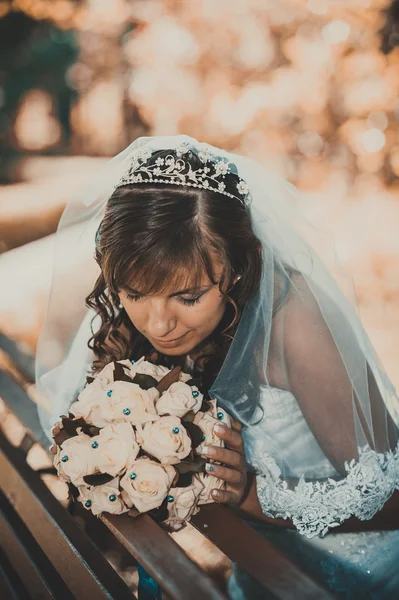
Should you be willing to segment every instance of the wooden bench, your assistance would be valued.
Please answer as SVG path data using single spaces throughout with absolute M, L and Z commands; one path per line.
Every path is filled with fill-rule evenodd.
M 44 482 L 45 474 L 54 471 L 52 467 L 36 470 L 27 463 L 27 454 L 34 444 L 39 444 L 49 454 L 48 441 L 41 429 L 32 396 L 33 370 L 33 357 L 23 354 L 12 341 L 0 334 L 0 396 L 6 405 L 2 415 L 13 413 L 26 429 L 22 441 L 15 446 L 7 437 L 5 427 L 0 427 L 0 587 L 2 600 L 18 598 L 96 599 L 115 598 L 119 600 L 135 597 L 130 588 L 104 555 L 104 547 L 112 547 L 126 566 L 139 564 L 160 585 L 163 599 L 190 600 L 221 600 L 226 598 L 225 591 L 187 555 L 171 536 L 164 531 L 146 514 L 135 519 L 122 515 L 106 515 L 96 518 L 81 506 L 70 505 L 66 509 Z M 328 600 L 333 595 L 308 575 L 271 544 L 265 540 L 231 510 L 221 505 L 204 505 L 191 523 L 229 558 L 241 567 L 265 588 L 265 598 Z M 151 594 L 139 587 L 139 599 L 161 598 L 160 593 Z

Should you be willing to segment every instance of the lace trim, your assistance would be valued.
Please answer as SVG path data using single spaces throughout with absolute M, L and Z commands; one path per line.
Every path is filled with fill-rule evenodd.
M 369 520 L 376 514 L 399 486 L 399 443 L 394 452 L 378 453 L 368 447 L 359 448 L 359 459 L 345 463 L 346 477 L 337 481 L 330 478 L 324 481 L 306 482 L 302 476 L 294 489 L 289 489 L 287 482 L 281 478 L 281 472 L 271 455 L 263 455 L 261 461 L 253 465 L 256 469 L 257 491 L 260 504 L 265 515 L 270 517 L 291 519 L 298 531 L 309 538 L 317 536 L 323 537 L 329 529 L 338 526 L 349 517 L 354 516 L 362 520 Z

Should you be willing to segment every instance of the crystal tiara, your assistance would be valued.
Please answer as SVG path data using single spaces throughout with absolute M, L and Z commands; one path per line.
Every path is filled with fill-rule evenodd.
M 194 187 L 213 190 L 229 197 L 235 198 L 248 205 L 251 199 L 247 183 L 238 176 L 235 164 L 222 157 L 214 155 L 207 147 L 200 150 L 185 142 L 176 147 L 174 154 L 170 154 L 164 157 L 159 157 L 152 163 L 148 162 L 155 150 L 148 146 L 134 150 L 129 158 L 129 167 L 113 189 L 126 185 L 136 183 L 160 183 Z M 238 177 L 237 190 L 236 194 L 228 192 L 224 177 L 230 173 L 234 173 Z M 185 159 L 185 155 L 190 151 L 197 155 L 202 165 L 194 168 L 189 161 Z

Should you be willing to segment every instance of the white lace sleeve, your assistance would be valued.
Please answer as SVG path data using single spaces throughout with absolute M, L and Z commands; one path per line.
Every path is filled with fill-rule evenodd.
M 306 481 L 302 476 L 294 488 L 290 489 L 286 480 L 282 479 L 279 467 L 270 455 L 263 455 L 261 459 L 252 464 L 256 471 L 257 491 L 262 511 L 269 517 L 291 519 L 298 531 L 307 537 L 324 536 L 330 528 L 336 527 L 351 516 L 364 520 L 369 520 L 382 508 L 384 504 L 399 486 L 399 444 L 395 451 L 382 454 L 367 448 L 359 449 L 359 459 L 345 463 L 347 476 L 339 480 L 328 478 L 324 481 Z

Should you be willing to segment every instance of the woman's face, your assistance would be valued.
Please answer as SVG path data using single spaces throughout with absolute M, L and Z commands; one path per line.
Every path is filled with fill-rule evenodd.
M 130 319 L 138 331 L 148 339 L 155 349 L 166 355 L 179 355 L 188 354 L 211 334 L 220 322 L 225 311 L 226 301 L 220 292 L 218 284 L 213 284 L 204 272 L 199 288 L 193 289 L 182 289 L 170 290 L 163 295 L 144 296 L 137 290 L 126 288 L 119 291 L 120 300 Z

